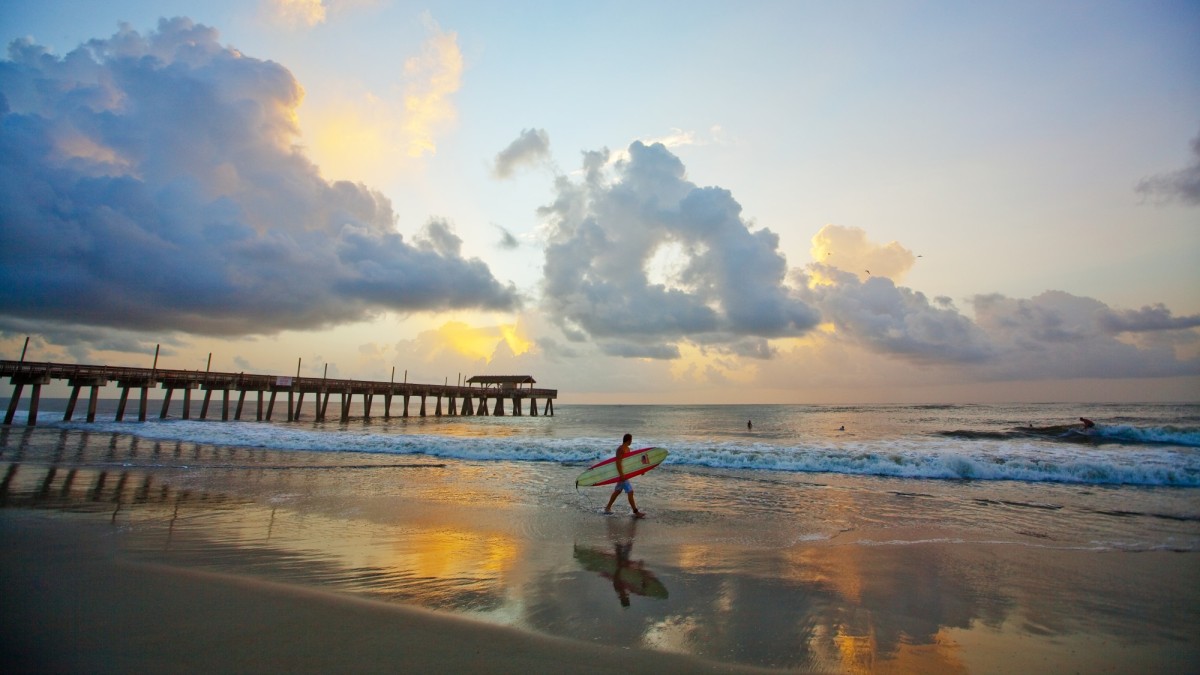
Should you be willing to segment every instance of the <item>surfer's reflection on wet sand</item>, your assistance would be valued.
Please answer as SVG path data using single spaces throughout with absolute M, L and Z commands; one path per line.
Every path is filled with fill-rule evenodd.
M 612 542 L 612 551 L 597 547 L 574 545 L 574 556 L 583 568 L 596 573 L 610 581 L 621 605 L 628 608 L 631 594 L 665 600 L 669 594 L 664 584 L 649 570 L 645 568 L 643 561 L 630 559 L 638 522 L 635 518 L 622 523 L 617 518 L 608 518 L 609 537 Z

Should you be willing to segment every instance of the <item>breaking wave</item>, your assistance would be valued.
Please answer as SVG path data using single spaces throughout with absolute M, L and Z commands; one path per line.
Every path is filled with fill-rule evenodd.
M 708 442 L 679 438 L 643 438 L 643 444 L 669 448 L 668 465 L 743 471 L 809 472 L 922 479 L 1031 481 L 1086 484 L 1200 487 L 1200 453 L 1181 440 L 1195 440 L 1195 431 L 1106 427 L 1101 432 L 1112 437 L 1142 438 L 1141 444 L 1103 445 L 1047 443 L 1022 433 L 987 434 L 958 432 L 922 439 L 911 438 L 822 444 L 774 444 L 740 441 Z M 123 434 L 154 440 L 292 451 L 413 455 L 479 461 L 531 461 L 586 465 L 609 455 L 612 439 L 587 437 L 557 438 L 514 436 L 450 436 L 415 433 L 388 433 L 377 428 L 325 430 L 265 423 L 167 420 L 142 423 L 58 423 L 54 427 Z

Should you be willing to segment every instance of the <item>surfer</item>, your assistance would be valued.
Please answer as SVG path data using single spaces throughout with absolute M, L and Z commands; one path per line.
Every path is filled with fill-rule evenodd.
M 747 427 L 748 431 L 752 431 L 752 420 L 748 420 L 747 425 Z
M 1086 418 L 1080 417 L 1079 419 L 1083 424 L 1083 428 L 1085 431 L 1091 429 L 1095 427 L 1095 423 L 1091 420 Z
M 630 445 L 633 439 L 632 434 L 626 433 L 623 438 L 623 442 L 616 450 L 616 465 L 620 480 L 615 484 L 614 489 L 604 510 L 604 514 L 611 514 L 614 503 L 623 490 L 626 494 L 630 505 L 635 516 L 641 518 L 644 514 L 637 509 L 632 484 L 626 479 L 621 467 L 621 459 L 631 452 Z

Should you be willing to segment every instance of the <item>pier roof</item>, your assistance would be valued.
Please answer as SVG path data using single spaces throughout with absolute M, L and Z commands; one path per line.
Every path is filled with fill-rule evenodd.
M 532 376 L 526 375 L 475 375 L 465 381 L 469 384 L 535 384 L 536 382 Z

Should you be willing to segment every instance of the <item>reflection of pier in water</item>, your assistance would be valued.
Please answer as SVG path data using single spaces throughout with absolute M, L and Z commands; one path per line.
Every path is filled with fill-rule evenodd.
M 365 417 L 370 418 L 375 397 L 383 397 L 385 418 L 392 416 L 392 404 L 395 397 L 402 398 L 401 417 L 409 417 L 410 398 L 420 398 L 419 416 L 427 416 L 427 397 L 435 400 L 434 416 L 443 417 L 442 398 L 447 399 L 448 416 L 506 415 L 506 400 L 511 401 L 513 416 L 523 415 L 527 400 L 529 415 L 538 416 L 538 399 L 545 403 L 541 414 L 552 416 L 557 390 L 532 388 L 536 381 L 529 375 L 497 376 L 474 376 L 466 380 L 466 385 L 443 385 L 249 374 L 30 362 L 0 360 L 0 377 L 10 377 L 14 388 L 4 420 L 5 425 L 11 424 L 25 385 L 32 386 L 27 425 L 36 425 L 41 387 L 55 380 L 65 380 L 72 389 L 63 420 L 71 421 L 82 387 L 90 387 L 86 419 L 95 422 L 99 388 L 116 381 L 121 390 L 115 421 L 123 421 L 131 388 L 140 390 L 138 421 L 146 421 L 149 390 L 160 386 L 165 392 L 159 417 L 167 418 L 175 389 L 183 391 L 182 419 L 190 419 L 192 389 L 204 390 L 200 419 L 207 420 L 213 392 L 221 392 L 221 420 L 230 420 L 231 391 L 238 393 L 233 419 L 241 421 L 248 393 L 257 393 L 256 421 L 272 421 L 278 394 L 286 394 L 287 421 L 300 420 L 305 394 L 314 394 L 315 420 L 325 421 L 331 395 L 340 394 L 341 402 L 340 421 L 348 421 L 354 396 L 361 397 Z
M 117 527 L 120 551 L 136 560 L 224 572 L 291 583 L 336 589 L 383 600 L 413 603 L 432 608 L 468 607 L 475 611 L 500 607 L 505 600 L 501 576 L 496 571 L 495 536 L 464 531 L 448 536 L 444 525 L 430 528 L 362 518 L 341 499 L 329 500 L 329 491 L 363 478 L 381 484 L 402 484 L 401 473 L 445 470 L 447 464 L 423 459 L 283 452 L 270 449 L 211 445 L 184 440 L 152 440 L 115 432 L 80 429 L 54 429 L 0 428 L 0 510 L 68 513 L 84 522 L 105 521 Z M 382 546 L 388 553 L 378 558 L 369 553 Z M 441 555 L 439 548 L 449 544 L 452 556 Z
M 39 452 L 27 459 L 24 443 L 19 443 L 14 452 L 0 452 L 0 461 L 8 462 L 0 479 L 0 508 L 25 508 L 87 513 L 111 512 L 114 521 L 124 507 L 132 505 L 167 505 L 177 509 L 184 503 L 201 503 L 207 506 L 241 503 L 230 494 L 194 490 L 171 483 L 172 467 L 162 467 L 162 462 L 173 458 L 182 461 L 214 461 L 223 453 L 232 458 L 237 449 L 198 445 L 181 442 L 153 442 L 149 448 L 143 447 L 145 441 L 113 435 L 106 449 L 102 453 L 89 446 L 89 433 L 71 434 L 64 431 L 50 458 Z M 72 437 L 78 445 L 68 453 L 67 444 Z M 9 438 L 10 431 L 4 429 L 0 434 Z

